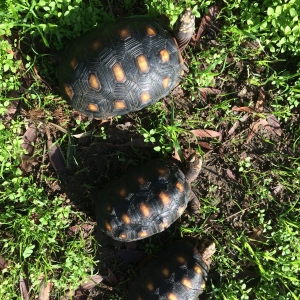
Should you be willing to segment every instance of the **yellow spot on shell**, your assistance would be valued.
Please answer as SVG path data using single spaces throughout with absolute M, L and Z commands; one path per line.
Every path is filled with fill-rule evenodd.
M 190 280 L 187 278 L 183 278 L 181 282 L 183 282 L 181 283 L 189 289 L 193 288 L 192 287 L 192 283 L 191 280 Z
M 115 63 L 113 67 L 112 68 L 113 73 L 117 82 L 121 83 L 125 82 L 126 78 L 124 71 L 121 64 L 119 63 Z
M 107 205 L 106 210 L 110 212 L 112 209 L 113 208 L 109 205 Z
M 167 171 L 166 169 L 162 168 L 158 168 L 157 170 L 159 174 L 163 176 L 166 175 Z
M 201 287 L 202 290 L 205 289 L 206 284 L 204 283 L 206 282 L 202 282 Z
M 93 103 L 88 103 L 88 110 L 92 111 L 93 112 L 97 112 L 99 110 L 97 105 Z
M 174 293 L 169 293 L 167 297 L 169 300 L 178 300 L 178 298 L 176 294 Z
M 178 212 L 178 216 L 181 216 L 183 213 L 185 209 L 184 205 L 183 207 L 179 207 Z
M 181 193 L 184 191 L 184 188 L 182 184 L 183 183 L 177 182 L 175 186 L 176 186 L 177 190 L 178 188 Z
M 101 44 L 100 40 L 94 40 L 89 46 L 89 47 L 92 51 L 96 51 L 100 49 L 101 45 Z
M 199 265 L 195 265 L 194 268 L 194 269 L 198 274 L 202 274 L 202 270 L 200 266 Z
M 169 227 L 169 223 L 165 221 L 166 222 L 162 222 L 159 226 L 161 230 L 163 230 Z
M 122 109 L 126 108 L 126 104 L 124 100 L 116 100 L 114 103 L 114 104 L 115 109 Z
M 105 222 L 105 226 L 107 230 L 111 232 L 112 230 L 112 226 L 107 222 Z
M 184 264 L 186 261 L 186 259 L 185 258 L 181 256 L 177 256 L 176 259 L 180 264 Z
M 131 35 L 130 36 L 130 32 L 127 28 L 123 28 L 119 30 L 119 35 L 122 40 L 124 40 L 128 39 Z
M 169 52 L 165 49 L 164 49 L 160 51 L 160 56 L 163 63 L 168 62 L 170 58 Z
M 122 217 L 123 222 L 126 224 L 130 224 L 130 219 L 128 215 L 127 214 L 123 214 Z
M 64 84 L 64 88 L 66 93 L 70 99 L 72 99 L 74 94 L 73 91 L 73 90 L 70 85 L 66 84 Z
M 138 181 L 140 185 L 145 185 L 146 183 L 146 181 L 144 177 L 141 176 L 137 178 L 137 182 Z
M 171 200 L 168 194 L 167 193 L 162 191 L 161 193 L 160 191 L 159 197 L 164 206 L 169 205 L 171 201 Z
M 125 188 L 121 188 L 119 191 L 119 195 L 122 197 L 126 197 L 127 195 L 127 190 Z
M 92 73 L 89 76 L 89 77 L 88 81 L 91 88 L 95 90 L 100 90 L 101 88 L 101 87 L 100 83 L 96 74 Z
M 150 93 L 148 92 L 142 92 L 140 97 L 142 102 L 142 103 L 146 103 L 150 101 L 149 100 L 151 99 Z
M 141 203 L 140 208 L 142 212 L 142 213 L 145 217 L 149 217 L 150 215 L 150 210 L 149 206 L 145 205 L 147 204 Z
M 78 61 L 76 57 L 73 57 L 70 62 L 71 67 L 74 69 L 77 67 L 78 63 Z
M 127 238 L 126 233 L 125 235 L 124 233 L 119 236 L 119 237 L 123 239 Z
M 148 61 L 145 55 L 140 55 L 136 57 L 136 60 L 140 73 L 148 73 L 149 71 L 149 66 Z
M 164 268 L 161 270 L 161 274 L 162 273 L 164 277 L 169 277 L 170 273 L 170 272 L 168 268 Z
M 154 291 L 154 286 L 152 282 L 149 282 L 149 284 L 148 282 L 146 286 L 149 291 Z
M 163 88 L 166 89 L 168 86 L 170 81 L 170 77 L 166 77 L 165 79 L 164 77 L 162 84 L 163 84 Z
M 140 231 L 138 235 L 141 237 L 146 237 L 148 235 L 146 231 Z
M 151 26 L 146 26 L 147 35 L 150 36 L 155 36 L 156 34 L 156 33 L 155 29 Z

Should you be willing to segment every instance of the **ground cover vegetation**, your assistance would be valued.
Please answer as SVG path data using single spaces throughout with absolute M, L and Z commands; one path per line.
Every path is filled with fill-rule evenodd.
M 0 184 L 0 299 L 125 299 L 128 287 L 138 261 L 147 254 L 154 254 L 170 241 L 184 237 L 190 237 L 202 241 L 209 239 L 216 243 L 217 252 L 214 256 L 205 292 L 199 299 L 300 299 L 300 207 L 299 203 L 300 167 L 299 155 L 300 129 L 299 113 L 300 91 L 300 26 L 299 22 L 300 0 L 262 1 L 184 1 L 152 0 L 140 1 L 29 0 L 7 1 L 0 2 Z M 192 7 L 197 19 L 195 34 L 199 33 L 200 38 L 192 41 L 183 55 L 189 67 L 186 77 L 174 91 L 160 102 L 139 112 L 126 115 L 104 123 L 86 118 L 70 108 L 60 95 L 56 78 L 57 65 L 52 63 L 55 51 L 63 49 L 70 40 L 95 27 L 127 16 L 149 14 L 167 14 L 172 25 L 185 5 Z M 192 188 L 202 204 L 199 214 L 192 215 L 187 212 L 174 224 L 162 234 L 128 245 L 113 241 L 96 230 L 93 199 L 89 195 L 129 168 L 151 158 L 162 156 L 186 157 L 191 148 L 203 154 L 203 169 Z

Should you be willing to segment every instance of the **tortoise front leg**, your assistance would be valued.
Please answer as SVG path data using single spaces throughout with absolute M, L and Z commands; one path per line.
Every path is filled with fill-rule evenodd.
M 199 214 L 200 212 L 200 202 L 194 192 L 191 189 L 190 196 L 190 197 L 188 205 L 188 210 L 190 214 Z

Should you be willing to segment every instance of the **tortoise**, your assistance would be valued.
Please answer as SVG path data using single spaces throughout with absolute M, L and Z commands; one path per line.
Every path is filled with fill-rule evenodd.
M 149 105 L 153 104 L 166 95 L 179 83 L 186 69 L 181 53 L 189 41 L 194 30 L 195 18 L 191 10 L 187 9 L 181 14 L 176 22 L 172 34 L 167 26 L 157 19 L 146 17 L 136 17 L 123 20 L 89 32 L 71 43 L 65 50 L 61 56 L 58 71 L 58 79 L 62 96 L 78 111 L 91 118 L 101 119 L 139 110 Z
M 132 300 L 196 300 L 201 293 L 203 292 L 211 262 L 210 257 L 215 253 L 215 243 L 209 243 L 201 254 L 198 250 L 186 241 L 178 241 L 172 243 L 167 247 L 148 260 L 146 257 L 146 262 L 142 263 L 129 289 L 129 299 Z
M 150 160 L 144 165 L 137 166 L 123 174 L 121 177 L 112 181 L 101 190 L 92 196 L 95 200 L 97 227 L 113 239 L 121 241 L 128 242 L 143 239 L 165 230 L 181 216 L 185 210 L 189 201 L 191 202 L 191 207 L 194 212 L 199 211 L 200 204 L 197 198 L 191 189 L 190 183 L 196 179 L 201 169 L 202 161 L 200 154 L 195 152 L 188 157 L 184 166 L 178 164 L 179 162 L 169 158 L 161 158 Z

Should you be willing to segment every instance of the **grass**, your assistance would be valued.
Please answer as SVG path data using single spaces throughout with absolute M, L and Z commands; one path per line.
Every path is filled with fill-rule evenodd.
M 218 178 L 205 171 L 192 186 L 202 202 L 200 217 L 187 215 L 178 226 L 174 235 L 213 239 L 217 245 L 217 254 L 213 257 L 212 275 L 206 291 L 206 299 L 300 299 L 300 226 L 299 195 L 300 173 L 299 148 L 300 49 L 299 42 L 299 1 L 237 1 L 227 0 L 224 4 L 218 19 L 218 29 L 212 45 L 203 38 L 200 50 L 187 49 L 185 56 L 191 70 L 179 88 L 180 96 L 173 93 L 160 102 L 129 117 L 135 135 L 140 134 L 146 141 L 155 142 L 154 149 L 158 155 L 168 155 L 176 148 L 181 157 L 184 148 L 192 147 L 203 153 L 207 169 L 219 173 Z M 67 106 L 54 88 L 50 88 L 37 74 L 55 87 L 55 68 L 49 63 L 47 45 L 53 50 L 63 49 L 69 40 L 96 26 L 114 20 L 110 10 L 118 4 L 108 5 L 98 1 L 71 1 L 50 0 L 14 2 L 7 0 L 0 5 L 0 32 L 3 37 L 0 41 L 0 148 L 0 254 L 6 263 L 0 269 L 0 299 L 25 299 L 18 287 L 23 278 L 30 282 L 30 299 L 39 295 L 41 280 L 54 283 L 51 293 L 52 299 L 58 299 L 77 286 L 88 276 L 97 271 L 97 247 L 101 247 L 91 234 L 86 235 L 84 231 L 85 223 L 94 226 L 94 218 L 72 202 L 62 188 L 58 188 L 57 178 L 46 157 L 44 130 L 37 140 L 31 169 L 24 171 L 22 160 L 25 152 L 22 137 L 29 123 L 42 124 L 42 128 L 49 128 L 50 121 L 59 127 L 50 131 L 65 155 L 69 173 L 83 174 L 90 167 L 79 164 L 82 154 L 96 141 L 114 143 L 108 125 L 98 126 L 88 120 L 82 119 Z M 146 0 L 148 1 L 125 1 L 119 8 L 129 15 L 167 13 L 173 24 L 183 5 L 181 0 L 175 9 L 172 1 Z M 282 131 L 281 135 L 272 134 L 266 129 L 257 130 L 255 136 L 249 141 L 249 128 L 261 118 L 266 120 L 270 113 L 277 117 Z M 204 141 L 192 132 L 197 129 L 208 129 L 223 133 L 223 139 L 203 139 L 213 148 L 209 151 L 200 145 Z M 110 292 L 105 286 L 99 286 L 106 299 L 122 299 L 127 287 L 127 278 Z M 234 111 L 233 106 L 254 108 L 260 88 L 264 89 L 264 112 Z M 213 1 L 191 1 L 187 1 L 199 17 Z M 15 100 L 23 104 L 16 116 L 10 119 L 6 113 Z M 156 251 L 161 245 L 154 239 L 140 246 L 148 253 Z M 205 87 L 219 89 L 221 93 L 203 97 L 200 90 Z M 76 135 L 84 132 L 90 139 L 86 147 Z M 120 162 L 125 160 L 129 153 L 115 150 Z M 229 131 L 237 121 L 239 126 L 231 136 Z M 113 124 L 123 124 L 125 119 L 115 118 Z M 102 185 L 95 181 L 86 183 L 87 187 Z M 246 114 L 250 115 L 245 122 L 238 121 Z M 233 174 L 231 179 L 226 178 L 227 169 Z M 136 147 L 135 151 L 145 158 L 141 149 Z M 77 233 L 69 233 L 75 225 Z

